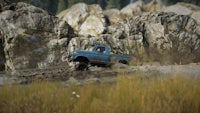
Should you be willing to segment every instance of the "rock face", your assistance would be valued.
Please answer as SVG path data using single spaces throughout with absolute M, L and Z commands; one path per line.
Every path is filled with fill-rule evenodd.
M 171 13 L 146 13 L 146 14 L 121 21 L 116 24 L 112 25 L 107 28 L 106 32 L 96 39 L 88 37 L 82 38 L 81 37 L 75 38 L 70 41 L 69 46 L 70 50 L 77 49 L 90 49 L 93 45 L 98 44 L 105 44 L 110 46 L 112 52 L 116 53 L 127 54 L 131 54 L 140 58 L 145 59 L 143 58 L 150 59 L 157 61 L 168 61 L 165 63 L 175 63 L 182 64 L 200 60 L 200 25 L 193 19 L 188 16 L 178 15 Z
M 66 22 L 61 25 L 60 24 L 61 21 L 56 17 L 50 15 L 43 10 L 33 6 L 20 2 L 16 4 L 12 4 L 13 10 L 4 10 L 0 14 L 0 39 L 3 44 L 4 49 L 3 50 L 5 57 L 6 61 L 4 65 L 7 71 L 11 70 L 11 71 L 19 69 L 30 68 L 45 67 L 50 65 L 54 65 L 62 61 L 62 57 L 64 57 L 66 53 L 65 48 L 73 34 L 73 30 Z M 9 5 L 5 6 L 9 8 Z
M 198 12 L 196 15 L 193 11 L 193 16 L 187 15 L 180 15 L 170 12 L 162 12 L 142 13 L 138 16 L 131 17 L 122 19 L 120 16 L 121 21 L 113 22 L 109 11 L 103 13 L 102 9 L 97 5 L 88 5 L 80 3 L 73 6 L 59 15 L 60 19 L 54 16 L 49 15 L 47 12 L 41 9 L 21 2 L 20 3 L 8 5 L 2 8 L 3 9 L 0 13 L 0 70 L 14 71 L 19 69 L 34 68 L 43 68 L 56 65 L 63 62 L 67 62 L 72 51 L 79 49 L 89 50 L 94 46 L 98 44 L 104 44 L 110 46 L 112 52 L 120 54 L 129 54 L 135 56 L 136 60 L 147 61 L 158 61 L 169 64 L 174 63 L 181 64 L 200 61 L 200 22 L 194 19 L 199 19 Z M 116 15 L 121 15 L 115 9 Z M 109 19 L 107 24 L 104 17 Z M 109 22 L 113 23 L 108 24 Z
M 68 21 L 67 22 L 74 30 L 79 31 L 81 25 L 89 14 L 88 12 L 88 8 L 87 4 L 82 3 L 78 3 L 80 4 L 77 4 L 73 6 L 65 11 L 62 11 L 67 13 L 62 15 L 64 16 L 60 15 L 62 16 L 58 17 L 64 21 Z
M 79 35 L 88 36 L 96 36 L 100 34 L 104 31 L 106 23 L 105 22 L 105 21 L 102 9 L 101 8 L 99 5 L 88 5 L 84 3 L 79 3 L 72 6 L 72 7 L 62 12 L 57 16 L 64 21 L 65 21 L 77 32 L 78 32 Z

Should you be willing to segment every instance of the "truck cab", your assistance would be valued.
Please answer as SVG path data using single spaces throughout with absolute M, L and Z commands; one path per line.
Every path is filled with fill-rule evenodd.
M 79 65 L 77 67 L 78 70 L 82 70 L 82 68 L 85 69 L 88 65 L 89 63 L 92 66 L 107 66 L 111 64 L 112 63 L 114 63 L 111 61 L 118 62 L 122 61 L 122 63 L 124 63 L 128 62 L 129 58 L 129 56 L 113 54 L 110 53 L 110 48 L 107 46 L 102 45 L 98 45 L 94 47 L 92 51 L 78 50 L 77 50 L 73 52 L 73 56 L 72 61 L 75 62 L 79 62 Z
M 95 46 L 93 49 L 93 55 L 91 57 L 91 63 L 98 63 L 96 62 L 103 64 L 107 64 L 109 58 L 110 52 L 110 48 L 109 48 L 106 46 Z

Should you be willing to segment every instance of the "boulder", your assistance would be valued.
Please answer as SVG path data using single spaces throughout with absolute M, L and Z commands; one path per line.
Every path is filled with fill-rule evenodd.
M 143 1 L 140 0 L 136 2 L 128 5 L 125 7 L 121 9 L 120 14 L 122 17 L 123 18 L 135 16 L 141 15 L 143 12 L 143 8 L 144 4 Z
M 66 21 L 74 30 L 79 31 L 80 27 L 80 26 L 85 20 L 88 16 L 89 14 L 88 9 L 88 5 L 84 3 L 79 3 L 72 6 L 72 7 L 68 9 L 61 12 L 61 14 L 57 14 L 62 16 L 57 16 L 64 21 Z M 63 15 L 63 16 L 61 15 L 62 13 Z M 63 13 L 66 12 L 65 14 Z
M 116 23 L 120 21 L 121 19 L 120 15 L 120 11 L 117 9 L 110 9 L 103 11 L 103 13 L 108 20 L 107 24 L 108 22 L 108 26 L 110 23 L 111 25 Z
M 3 43 L 3 51 L 6 59 L 5 63 L 5 67 L 7 71 L 12 71 L 20 69 L 34 68 L 51 66 L 62 61 L 61 57 L 66 54 L 66 47 L 69 41 L 74 35 L 73 30 L 66 22 L 60 25 L 61 20 L 54 16 L 49 15 L 46 11 L 31 5 L 19 2 L 14 5 L 14 10 L 5 10 L 0 13 L 0 36 Z M 58 43 L 55 43 L 55 39 L 56 41 Z
M 63 20 L 61 21 L 66 21 L 75 31 L 81 35 L 85 35 L 96 36 L 100 34 L 104 31 L 106 23 L 104 17 L 103 12 L 100 6 L 95 4 L 93 5 L 88 5 L 84 3 L 79 3 L 72 6 L 72 7 L 64 11 L 59 14 L 58 15 L 59 18 Z
M 86 35 L 91 36 L 96 36 L 104 31 L 104 29 L 105 29 L 103 24 L 101 23 L 103 23 L 100 18 L 99 18 L 96 16 L 92 16 L 94 15 L 90 16 L 84 21 L 85 22 L 81 25 L 80 29 L 79 34 L 80 35 L 88 36 Z
M 182 4 L 176 4 L 171 6 L 165 7 L 167 8 L 163 11 L 166 12 L 171 12 L 175 13 L 179 15 L 190 15 L 192 13 L 192 9 L 191 11 L 190 9 L 186 7 L 181 5 Z
M 145 12 L 153 12 L 162 11 L 165 6 L 163 4 L 161 0 L 153 0 L 147 4 L 145 4 L 144 8 Z
M 179 15 L 188 15 L 190 16 L 198 22 L 199 22 L 200 18 L 199 17 L 200 7 L 192 4 L 185 3 L 179 2 L 181 3 L 178 3 L 174 5 L 169 6 L 164 9 L 164 12 L 173 12 Z

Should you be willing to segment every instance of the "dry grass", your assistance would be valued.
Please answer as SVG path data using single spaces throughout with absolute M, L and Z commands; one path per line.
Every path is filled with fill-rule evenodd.
M 47 82 L 43 83 L 34 83 L 26 86 L 18 85 L 15 86 L 7 85 L 0 88 L 0 113 L 200 113 L 200 79 L 191 77 L 179 76 L 157 77 L 146 77 L 142 74 L 138 74 L 134 75 L 124 75 L 118 76 L 117 80 L 115 84 L 101 83 L 94 83 L 87 85 L 81 86 L 71 85 L 68 87 L 64 87 L 59 83 L 51 83 Z

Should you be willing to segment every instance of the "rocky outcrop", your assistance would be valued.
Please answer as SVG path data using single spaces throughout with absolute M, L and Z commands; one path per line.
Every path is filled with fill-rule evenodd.
M 161 61 L 165 63 L 176 63 L 180 64 L 187 63 L 200 60 L 200 34 L 199 29 L 200 31 L 200 25 L 193 19 L 188 16 L 178 15 L 171 13 L 146 13 L 146 14 L 121 21 L 115 24 L 108 27 L 105 33 L 98 38 L 93 38 L 89 37 L 81 38 L 82 37 L 75 38 L 70 41 L 69 46 L 70 50 L 77 49 L 90 49 L 93 45 L 98 44 L 105 44 L 110 46 L 112 52 L 116 53 L 127 54 L 131 54 L 140 58 L 150 60 Z
M 103 12 L 100 6 L 98 5 L 88 5 L 84 3 L 79 3 L 72 6 L 72 7 L 62 12 L 57 16 L 64 21 L 66 21 L 79 35 L 88 36 L 96 36 L 100 34 L 104 31 L 106 23 L 104 17 Z
M 11 70 L 12 71 L 20 69 L 33 68 L 45 68 L 49 66 L 56 65 L 63 62 L 67 62 L 70 55 L 73 51 L 79 49 L 90 50 L 94 45 L 103 44 L 110 46 L 112 52 L 120 54 L 129 54 L 135 56 L 136 60 L 149 61 L 158 61 L 166 63 L 174 63 L 181 64 L 200 61 L 200 26 L 199 21 L 195 20 L 199 18 L 198 15 L 193 12 L 193 16 L 187 15 L 180 15 L 170 12 L 162 12 L 142 13 L 138 16 L 134 16 L 123 19 L 119 17 L 120 21 L 116 18 L 116 24 L 112 16 L 109 11 L 103 13 L 101 8 L 97 5 L 88 5 L 81 3 L 75 5 L 57 17 L 49 15 L 47 12 L 41 9 L 25 3 L 20 2 L 16 4 L 6 5 L 0 13 L 0 60 L 1 58 L 0 66 L 0 70 L 6 69 L 7 71 Z M 116 15 L 121 15 L 115 9 Z M 110 19 L 106 22 L 104 18 Z M 74 33 L 74 29 L 76 33 Z
M 74 30 L 79 31 L 81 25 L 85 20 L 88 16 L 89 15 L 88 11 L 88 7 L 87 4 L 81 3 L 77 4 L 75 4 L 75 5 L 68 9 L 66 9 L 66 11 L 61 12 L 63 15 L 60 14 L 60 16 L 57 16 L 64 21 L 66 21 Z M 62 12 L 66 12 L 65 14 Z
M 66 59 L 62 58 L 67 54 L 65 50 L 71 37 L 73 37 L 73 31 L 71 27 L 64 21 L 61 26 L 60 22 L 62 22 L 56 17 L 50 15 L 45 11 L 41 9 L 25 3 L 20 2 L 13 5 L 13 10 L 7 9 L 0 13 L 0 32 L 1 32 L 0 36 L 3 43 L 4 52 L 6 60 L 5 65 L 6 70 L 15 70 L 19 69 L 30 68 L 45 67 L 50 65 L 54 65 Z M 5 6 L 9 8 L 9 5 Z

